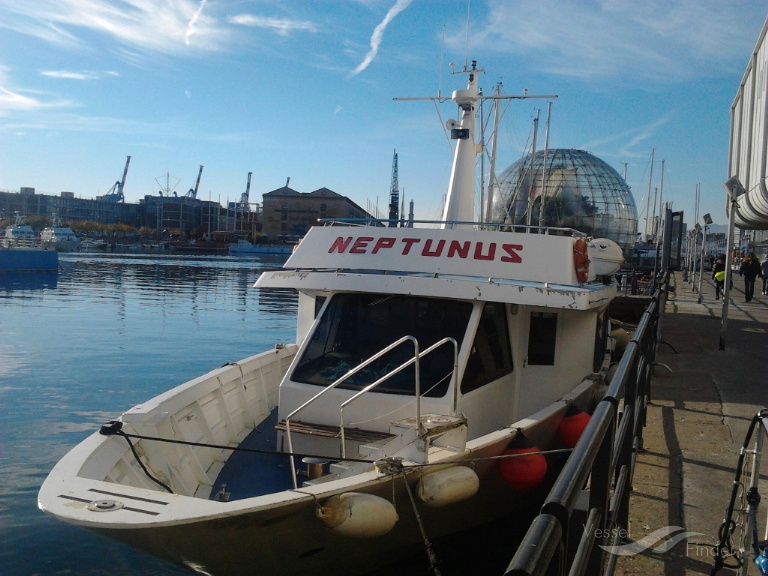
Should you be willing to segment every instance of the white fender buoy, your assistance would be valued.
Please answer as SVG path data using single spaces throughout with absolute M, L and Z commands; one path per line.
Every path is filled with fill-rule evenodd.
M 444 469 L 426 474 L 418 482 L 416 493 L 426 506 L 432 508 L 438 508 L 468 499 L 477 493 L 480 483 L 479 478 L 473 470 L 465 466 L 456 466 Z
M 369 538 L 383 535 L 391 531 L 398 520 L 398 515 L 394 506 L 386 499 L 371 494 L 350 492 L 330 497 L 316 512 L 317 517 L 334 532 L 347 536 L 361 538 Z
M 590 263 L 593 265 L 593 271 L 596 276 L 608 276 L 618 271 L 624 261 L 623 253 L 621 248 L 615 241 L 605 238 L 597 238 L 589 242 L 588 247 L 588 255 Z

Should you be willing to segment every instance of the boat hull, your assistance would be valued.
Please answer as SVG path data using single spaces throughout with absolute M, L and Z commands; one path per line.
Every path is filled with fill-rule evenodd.
M 187 524 L 137 530 L 94 530 L 99 534 L 118 540 L 168 561 L 212 575 L 247 576 L 286 576 L 298 574 L 364 574 L 415 553 L 424 547 L 414 512 L 408 507 L 408 495 L 399 490 L 395 496 L 402 505 L 398 511 L 399 520 L 395 528 L 384 536 L 362 539 L 334 534 L 315 517 L 315 502 L 307 502 L 274 510 L 239 514 L 232 517 L 207 520 Z M 514 513 L 546 498 L 548 484 L 522 495 L 486 477 L 483 483 L 484 496 L 436 510 L 419 506 L 419 512 L 425 532 L 432 542 L 455 532 L 472 528 L 502 516 L 514 517 Z M 391 481 L 379 491 L 382 497 L 392 498 Z
M 0 272 L 11 272 L 56 271 L 58 268 L 58 253 L 54 250 L 50 250 L 30 248 L 0 248 Z
M 596 400 L 596 383 L 587 378 L 571 394 L 519 422 L 468 442 L 463 450 L 429 446 L 429 467 L 407 462 L 403 470 L 380 472 L 371 463 L 353 462 L 359 473 L 331 475 L 293 490 L 289 487 L 250 498 L 221 502 L 207 495 L 168 494 L 153 484 L 151 488 L 121 484 L 120 477 L 137 484 L 147 480 L 126 469 L 126 463 L 136 461 L 123 438 L 96 433 L 72 450 L 54 469 L 40 490 L 39 505 L 47 513 L 132 546 L 166 560 L 206 574 L 232 576 L 261 574 L 274 576 L 304 573 L 309 570 L 320 573 L 362 574 L 416 551 L 424 544 L 420 523 L 430 541 L 508 516 L 544 499 L 566 456 L 559 452 L 548 456 L 547 476 L 538 486 L 524 491 L 508 486 L 499 471 L 498 460 L 521 429 L 531 442 L 543 449 L 563 447 L 557 436 L 557 426 L 571 403 L 587 408 Z M 231 374 L 239 374 L 237 385 L 251 389 L 260 383 L 264 397 L 245 403 L 258 406 L 272 398 L 284 369 L 274 363 L 286 364 L 290 357 L 269 352 L 220 369 L 184 385 L 123 415 L 127 431 L 151 425 L 161 428 L 158 419 L 177 407 L 170 417 L 181 438 L 191 438 L 194 423 L 210 404 L 208 392 L 226 394 Z M 331 497 L 353 493 L 369 493 L 395 505 L 398 520 L 390 532 L 371 538 L 353 537 L 338 533 L 318 519 L 317 510 Z M 417 499 L 417 483 L 423 474 L 455 466 L 467 466 L 477 474 L 480 486 L 475 494 L 439 508 Z M 190 451 L 179 447 L 179 461 L 168 462 L 168 469 L 195 468 Z M 159 449 L 141 439 L 140 453 L 146 456 Z M 266 417 L 255 428 L 274 437 Z M 204 439 L 213 437 L 214 421 L 208 430 L 196 429 Z M 111 458 L 115 463 L 108 471 L 93 470 Z M 208 487 L 215 493 L 221 481 L 215 477 Z M 288 467 L 285 456 L 272 456 L 283 460 L 283 470 Z M 163 468 L 155 463 L 153 469 L 158 476 Z M 238 417 L 231 413 L 222 419 L 232 421 Z

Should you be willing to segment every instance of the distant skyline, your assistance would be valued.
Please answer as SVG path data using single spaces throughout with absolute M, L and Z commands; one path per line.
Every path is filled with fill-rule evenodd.
M 230 0 L 0 0 L 0 189 L 15 191 L 27 185 L 46 195 L 68 190 L 85 199 L 104 194 L 121 178 L 127 155 L 132 157 L 124 192 L 129 203 L 169 186 L 181 196 L 194 187 L 200 165 L 204 165 L 198 197 L 223 202 L 240 199 L 251 171 L 250 201 L 261 203 L 261 195 L 286 184 L 303 193 L 327 187 L 365 208 L 387 212 L 393 150 L 397 149 L 401 197 L 415 203 L 416 218 L 438 219 L 453 157 L 442 125 L 457 114 L 451 102 L 436 106 L 429 102 L 394 102 L 395 97 L 447 95 L 465 86 L 464 76 L 450 76 L 450 62 L 460 69 L 472 59 L 486 71 L 479 82 L 487 95 L 501 81 L 503 94 L 554 94 L 548 146 L 588 150 L 628 177 L 643 231 L 647 209 L 658 193 L 694 225 L 696 186 L 701 185 L 700 217 L 709 211 L 716 225 L 724 224 L 730 108 L 768 12 L 768 1 L 736 0 L 482 0 Z M 498 173 L 530 151 L 533 118 L 539 109 L 538 149 L 544 144 L 548 99 L 513 100 L 506 109 L 499 136 Z

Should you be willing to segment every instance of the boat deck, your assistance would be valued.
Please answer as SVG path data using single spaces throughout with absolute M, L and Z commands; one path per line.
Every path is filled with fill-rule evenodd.
M 219 491 L 225 485 L 230 501 L 259 496 L 292 488 L 291 469 L 288 457 L 267 453 L 234 451 L 218 476 L 209 499 L 215 500 Z M 275 429 L 277 422 L 277 409 L 274 409 L 268 418 L 264 421 L 245 438 L 239 447 L 251 450 L 277 451 L 277 435 Z M 278 465 L 274 466 L 275 459 L 279 461 Z

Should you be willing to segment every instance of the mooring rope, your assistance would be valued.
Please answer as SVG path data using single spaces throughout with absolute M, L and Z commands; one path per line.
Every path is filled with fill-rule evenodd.
M 123 428 L 123 422 L 118 420 L 102 425 L 99 431 L 104 436 L 119 436 L 125 438 L 136 460 L 146 475 L 153 481 L 170 493 L 175 493 L 169 486 L 151 474 L 141 459 L 131 439 L 151 441 L 189 446 L 269 455 L 308 458 L 328 458 L 327 456 L 314 454 L 232 446 L 152 436 L 125 432 Z M 541 450 L 534 452 L 528 452 L 475 457 L 463 459 L 455 464 L 474 464 L 481 461 L 498 460 L 536 455 L 549 455 L 572 452 L 572 448 L 560 448 L 562 449 Z M 337 461 L 368 464 L 375 466 L 377 470 L 383 474 L 392 474 L 386 463 L 391 462 L 391 458 L 375 460 L 346 457 Z M 433 466 L 445 466 L 446 462 L 427 463 L 403 465 L 399 472 L 404 472 L 427 468 Z

